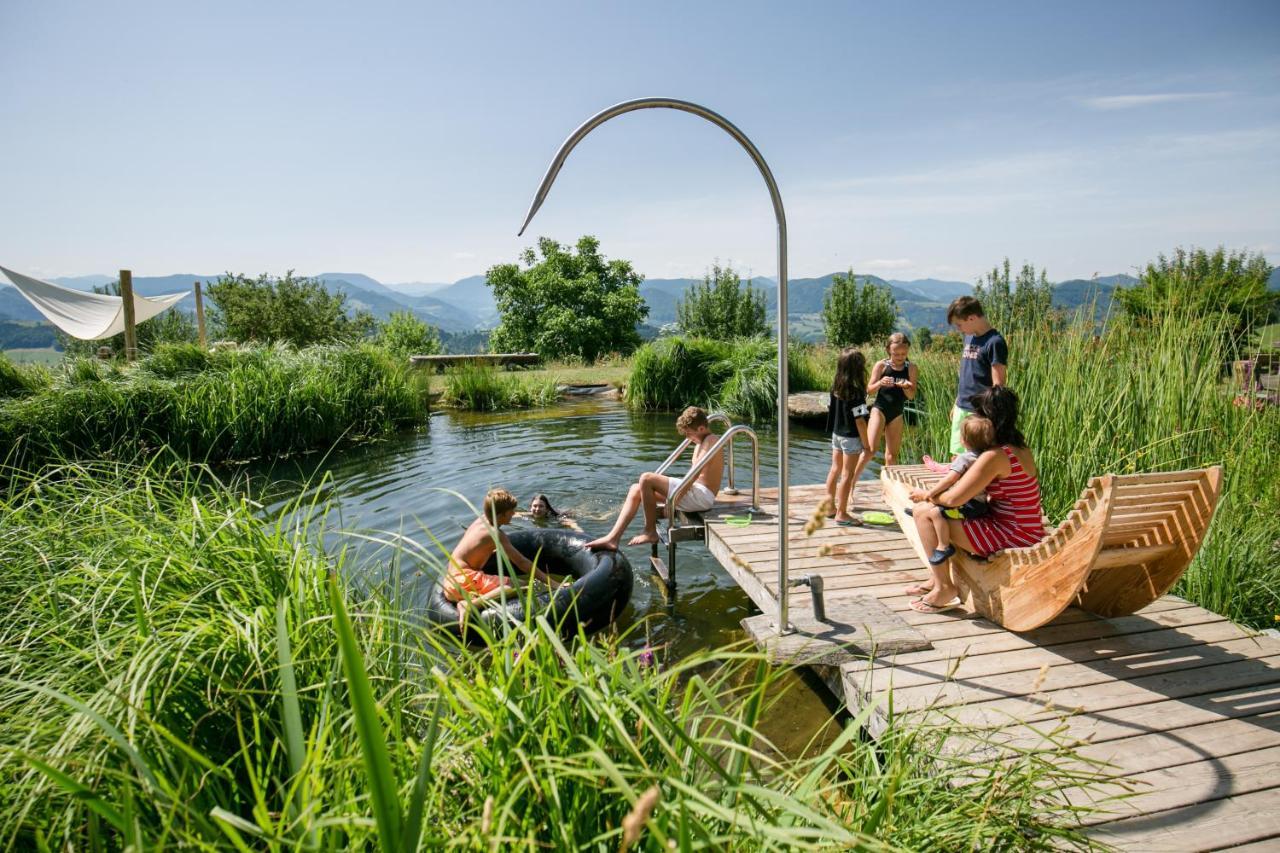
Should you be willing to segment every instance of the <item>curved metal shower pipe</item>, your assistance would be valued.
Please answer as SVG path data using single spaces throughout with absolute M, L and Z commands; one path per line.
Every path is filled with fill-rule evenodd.
M 732 123 L 718 113 L 692 102 L 666 98 L 643 98 L 618 103 L 601 111 L 579 126 L 563 143 L 549 166 L 531 204 L 518 235 L 522 235 L 544 201 L 569 154 L 591 131 L 613 118 L 641 109 L 672 109 L 696 115 L 719 127 L 736 140 L 753 160 L 766 184 L 774 209 L 777 226 L 778 287 L 777 291 L 778 445 L 779 486 L 778 491 L 778 609 L 776 625 L 779 635 L 791 632 L 788 608 L 788 494 L 788 408 L 787 250 L 787 235 L 785 214 L 780 194 L 768 164 L 750 139 Z M 753 502 L 759 503 L 759 497 L 753 494 Z

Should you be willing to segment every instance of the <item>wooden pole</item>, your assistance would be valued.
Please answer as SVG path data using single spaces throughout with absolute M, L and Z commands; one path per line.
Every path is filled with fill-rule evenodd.
M 125 354 L 127 361 L 134 361 L 137 357 L 137 341 L 135 323 L 135 310 L 131 272 L 130 270 L 121 270 L 119 274 L 121 294 L 123 301 L 124 316 Z
M 198 331 L 198 340 L 199 346 L 203 349 L 207 348 L 206 331 L 202 295 L 202 286 L 199 280 L 194 283 L 194 290 Z

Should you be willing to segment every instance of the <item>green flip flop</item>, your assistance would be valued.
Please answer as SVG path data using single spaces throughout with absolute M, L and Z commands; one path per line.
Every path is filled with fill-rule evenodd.
M 720 520 L 728 526 L 737 527 L 745 527 L 750 525 L 753 519 L 750 515 L 744 516 L 739 516 L 730 515 L 723 516 Z
M 867 511 L 862 513 L 861 517 L 863 521 L 870 524 L 883 525 L 891 525 L 896 524 L 895 518 L 889 513 L 881 511 Z

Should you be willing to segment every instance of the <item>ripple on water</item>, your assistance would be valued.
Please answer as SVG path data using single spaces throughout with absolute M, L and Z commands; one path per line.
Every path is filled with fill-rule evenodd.
M 474 516 L 462 497 L 478 505 L 489 488 L 501 485 L 516 494 L 525 508 L 535 493 L 546 493 L 556 508 L 573 516 L 589 535 L 600 535 L 608 530 L 630 483 L 661 462 L 679 441 L 672 413 L 634 413 L 618 402 L 590 400 L 529 412 L 486 414 L 438 412 L 420 430 L 362 447 L 280 463 L 254 473 L 265 486 L 268 516 L 278 516 L 297 494 L 333 500 L 327 538 L 354 551 L 356 565 L 371 576 L 385 576 L 386 549 L 364 540 L 349 538 L 349 531 L 401 531 L 430 550 L 432 535 L 449 548 Z M 637 571 L 632 603 L 620 621 L 622 628 L 637 625 L 634 642 L 666 647 L 670 655 L 681 656 L 695 650 L 743 641 L 740 619 L 756 612 L 753 604 L 703 546 L 691 542 L 679 550 L 680 595 L 669 607 L 647 570 L 648 548 L 625 548 Z M 780 742 L 801 745 L 829 713 L 823 698 L 797 676 L 787 682 L 793 695 L 771 735 Z M 813 430 L 793 425 L 790 436 L 791 483 L 823 482 L 830 462 L 830 438 Z M 776 435 L 761 430 L 761 486 L 776 486 Z M 737 456 L 738 486 L 750 488 L 750 447 L 742 441 Z M 412 578 L 416 567 L 401 566 L 402 577 Z M 687 458 L 674 468 L 678 474 L 687 469 Z

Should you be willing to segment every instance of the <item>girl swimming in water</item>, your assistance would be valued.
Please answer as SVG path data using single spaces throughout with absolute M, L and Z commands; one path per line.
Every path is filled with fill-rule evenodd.
M 531 501 L 529 509 L 526 515 L 537 523 L 553 522 L 578 532 L 583 532 L 582 529 L 574 519 L 566 514 L 558 511 L 553 508 L 547 496 L 543 492 L 535 495 Z

